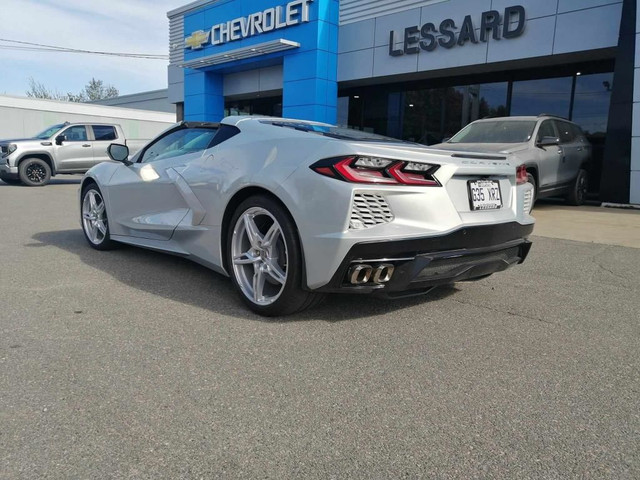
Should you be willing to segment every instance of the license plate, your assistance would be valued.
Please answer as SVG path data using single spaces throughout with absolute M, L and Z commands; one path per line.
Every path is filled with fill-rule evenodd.
M 502 202 L 499 182 L 494 180 L 473 180 L 468 181 L 468 185 L 470 204 L 472 210 L 490 210 L 502 208 Z

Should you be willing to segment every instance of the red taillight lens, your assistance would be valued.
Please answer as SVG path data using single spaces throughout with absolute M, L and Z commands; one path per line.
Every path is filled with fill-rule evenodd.
M 310 168 L 320 174 L 352 183 L 424 186 L 441 186 L 433 175 L 438 170 L 439 166 L 435 165 L 363 156 L 349 156 L 326 159 L 315 163 Z
M 528 179 L 526 167 L 525 165 L 521 165 L 517 167 L 516 172 L 516 181 L 517 185 L 521 185 L 527 183 Z

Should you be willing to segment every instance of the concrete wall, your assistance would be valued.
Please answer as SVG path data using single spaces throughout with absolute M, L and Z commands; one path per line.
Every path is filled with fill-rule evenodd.
M 19 138 L 24 138 L 32 136 L 52 125 L 65 122 L 91 122 L 112 123 L 121 125 L 127 137 L 133 139 L 150 139 L 176 122 L 174 114 L 154 112 L 98 105 L 55 101 L 6 96 L 0 96 L 0 139 Z

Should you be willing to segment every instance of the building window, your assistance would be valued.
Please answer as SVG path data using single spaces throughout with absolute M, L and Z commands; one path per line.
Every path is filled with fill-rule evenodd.
M 592 137 L 603 137 L 606 135 L 611 95 L 613 84 L 613 73 L 603 73 L 601 74 L 585 75 L 577 76 L 576 81 L 572 120 L 580 126 L 586 134 Z
M 573 80 L 571 76 L 570 77 L 556 78 L 522 81 L 516 81 L 513 84 L 510 115 L 514 116 L 539 115 L 543 113 L 569 118 L 571 101 L 572 85 Z
M 225 116 L 232 115 L 261 115 L 278 117 L 282 117 L 282 96 L 277 96 L 273 97 L 257 97 L 249 99 L 235 100 L 227 100 L 225 103 Z

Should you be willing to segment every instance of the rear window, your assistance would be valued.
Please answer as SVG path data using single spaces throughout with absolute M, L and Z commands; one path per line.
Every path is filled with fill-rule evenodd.
M 93 128 L 94 136 L 96 141 L 104 141 L 115 140 L 117 137 L 115 128 L 113 126 L 103 125 L 95 125 L 91 127 Z
M 469 124 L 453 137 L 447 143 L 524 143 L 530 140 L 536 125 L 536 121 L 495 120 L 497 121 L 485 121 Z
M 261 120 L 261 123 L 269 124 L 274 126 L 288 128 L 338 139 L 350 140 L 362 142 L 378 142 L 409 143 L 397 139 L 357 130 L 332 126 L 319 125 L 301 122 L 296 122 Z

